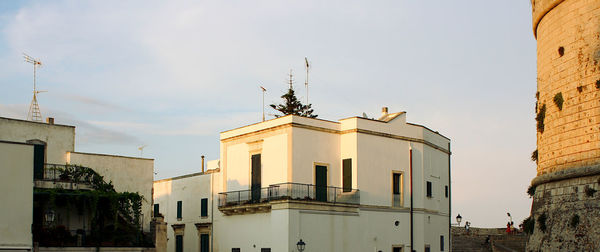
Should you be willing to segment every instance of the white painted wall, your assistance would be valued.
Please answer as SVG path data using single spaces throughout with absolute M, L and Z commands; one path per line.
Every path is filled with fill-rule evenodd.
M 151 220 L 152 194 L 152 190 L 154 170 L 154 159 L 149 159 L 128 157 L 108 155 L 73 152 L 67 153 L 67 163 L 89 167 L 103 176 L 106 182 L 112 181 L 116 192 L 136 192 L 143 196 L 142 207 L 143 221 L 144 231 L 149 231 L 149 225 Z
M 0 117 L 0 140 L 19 142 L 24 143 L 29 140 L 40 140 L 46 143 L 46 163 L 61 164 L 65 164 L 67 161 L 66 153 L 74 150 L 75 132 L 75 127 L 71 126 L 59 125 L 13 119 L 5 118 Z
M 0 169 L 3 173 L 0 177 L 0 191 L 3 192 L 0 196 L 0 201 L 3 205 L 0 209 L 0 250 L 6 249 L 25 250 L 32 248 L 32 240 L 31 227 L 33 219 L 33 145 L 4 142 L 0 141 Z
M 204 174 L 199 173 L 168 179 L 160 180 L 154 182 L 154 204 L 159 204 L 159 212 L 164 216 L 167 223 L 167 247 L 168 251 L 175 251 L 175 236 L 172 224 L 185 224 L 184 238 L 184 251 L 200 251 L 200 237 L 195 224 L 199 223 L 204 224 L 208 224 L 212 222 L 212 211 L 211 182 L 216 173 L 206 173 Z M 201 198 L 208 198 L 208 217 L 201 217 Z M 182 216 L 181 220 L 177 220 L 177 201 L 182 201 Z

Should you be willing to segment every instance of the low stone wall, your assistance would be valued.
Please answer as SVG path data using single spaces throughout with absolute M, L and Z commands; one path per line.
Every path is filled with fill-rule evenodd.
M 99 251 L 114 252 L 156 252 L 155 248 L 151 248 L 129 247 L 100 247 L 99 250 L 95 247 L 39 247 L 37 251 L 40 252 L 53 252 L 57 251 L 76 252 L 94 252 Z
M 469 230 L 469 235 L 485 236 L 490 235 L 502 235 L 506 234 L 506 228 L 482 228 L 470 227 Z M 467 235 L 466 227 L 462 226 L 464 227 L 452 227 L 451 229 L 452 235 Z

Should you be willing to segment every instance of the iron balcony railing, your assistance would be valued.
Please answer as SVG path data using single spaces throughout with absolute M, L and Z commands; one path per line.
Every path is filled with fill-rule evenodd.
M 343 188 L 328 186 L 318 186 L 309 184 L 293 183 L 280 183 L 271 185 L 268 187 L 219 193 L 219 207 L 235 206 L 239 205 L 263 203 L 276 200 L 297 200 L 332 203 L 355 204 L 360 204 L 360 195 L 358 189 Z
M 44 165 L 43 175 L 38 178 L 39 179 L 47 181 L 60 182 L 70 182 L 88 184 L 92 183 L 92 177 L 89 173 L 90 168 L 79 166 L 74 165 L 54 164 L 48 164 L 48 163 Z

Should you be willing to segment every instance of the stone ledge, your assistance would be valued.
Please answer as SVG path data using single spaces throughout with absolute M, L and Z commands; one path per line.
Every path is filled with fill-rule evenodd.
M 552 182 L 569 179 L 589 176 L 600 175 L 600 165 L 596 165 L 592 166 L 583 167 L 568 169 L 546 174 L 541 175 L 534 178 L 531 183 L 532 186 L 537 186 L 541 184 Z

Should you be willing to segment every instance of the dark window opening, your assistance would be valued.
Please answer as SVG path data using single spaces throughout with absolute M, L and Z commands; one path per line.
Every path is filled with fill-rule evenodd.
M 208 215 L 208 199 L 206 198 L 202 198 L 201 201 L 201 217 L 207 217 Z
M 201 234 L 200 237 L 200 243 L 201 241 L 200 248 L 200 252 L 209 252 L 210 248 L 209 243 L 209 235 L 207 234 Z
M 154 204 L 154 217 L 159 217 L 160 215 L 159 208 L 159 204 Z
M 440 236 L 440 251 L 444 251 L 444 236 Z
M 448 198 L 449 196 L 449 187 L 447 186 L 445 186 L 445 197 Z
M 241 249 L 239 248 L 232 248 L 232 252 L 241 252 Z
M 175 251 L 178 252 L 183 252 L 183 235 L 176 235 L 175 238 L 176 238 L 175 245 Z
M 261 252 L 271 252 L 271 248 L 261 248 Z
M 394 247 L 393 250 L 393 252 L 402 252 L 402 248 L 400 247 Z
M 432 182 L 428 181 L 427 180 L 426 195 L 428 197 L 432 197 Z
M 399 173 L 394 173 L 393 176 L 393 194 L 395 195 L 399 195 L 401 191 L 401 174 Z
M 343 159 L 343 192 L 350 192 L 352 188 L 352 159 Z
M 178 220 L 182 219 L 182 201 L 177 201 L 177 219 L 180 219 Z
M 261 154 L 256 154 L 251 156 L 251 198 L 253 202 L 258 202 L 260 201 L 261 193 Z

